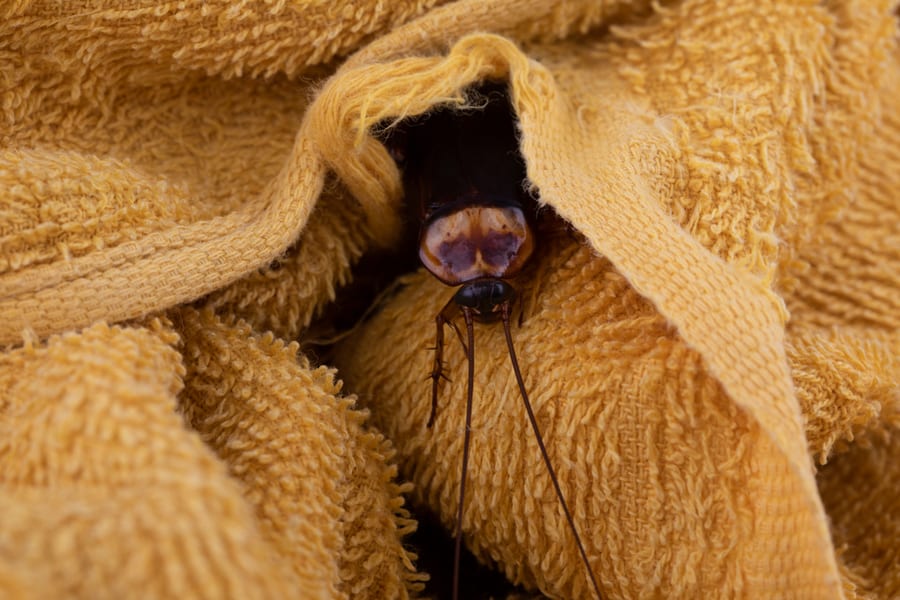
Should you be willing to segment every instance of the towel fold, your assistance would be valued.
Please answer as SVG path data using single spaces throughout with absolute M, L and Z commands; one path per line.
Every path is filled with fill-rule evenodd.
M 465 391 L 465 355 L 449 335 L 437 423 L 428 431 L 434 317 L 453 292 L 423 271 L 403 276 L 402 289 L 336 348 L 333 366 L 316 366 L 302 343 L 367 252 L 396 245 L 403 225 L 398 167 L 370 130 L 380 123 L 466 102 L 465 88 L 484 79 L 508 80 L 530 186 L 569 227 L 540 240 L 533 262 L 515 281 L 525 319 L 512 333 L 537 419 L 605 597 L 891 598 L 899 595 L 900 491 L 897 485 L 900 360 L 900 137 L 897 3 L 892 1 L 678 3 L 506 0 L 232 3 L 223 0 L 66 6 L 37 1 L 12 3 L 0 28 L 3 52 L 0 191 L 0 595 L 12 597 L 389 598 L 418 595 L 426 579 L 404 537 L 416 527 L 402 495 L 455 526 Z M 512 581 L 554 597 L 591 597 L 587 578 L 526 420 L 499 328 L 477 326 L 473 444 L 463 528 L 469 549 Z

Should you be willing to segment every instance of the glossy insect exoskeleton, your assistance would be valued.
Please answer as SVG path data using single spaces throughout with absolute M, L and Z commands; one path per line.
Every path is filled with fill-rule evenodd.
M 439 385 L 443 374 L 444 325 L 452 326 L 463 344 L 468 358 L 468 386 L 461 480 L 458 505 L 452 598 L 457 599 L 465 483 L 469 451 L 474 371 L 474 322 L 502 322 L 509 354 L 522 398 L 547 469 L 598 598 L 600 591 L 551 464 L 520 373 L 510 331 L 510 315 L 516 294 L 509 280 L 519 274 L 537 248 L 535 232 L 535 201 L 525 188 L 525 164 L 519 151 L 516 123 L 504 84 L 490 83 L 469 91 L 473 107 L 462 110 L 443 108 L 402 124 L 391 134 L 388 145 L 402 170 L 407 205 L 417 210 L 420 223 L 418 251 L 422 265 L 445 284 L 460 287 L 436 318 L 436 341 L 432 374 L 431 411 L 427 426 L 432 427 L 437 411 Z M 466 342 L 453 319 L 461 312 L 466 328 Z

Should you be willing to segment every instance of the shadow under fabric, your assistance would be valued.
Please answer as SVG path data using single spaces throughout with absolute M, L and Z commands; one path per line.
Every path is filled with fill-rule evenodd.
M 11 346 L 0 358 L 0 497 L 6 519 L 0 527 L 0 589 L 12 597 L 172 594 L 187 597 L 392 597 L 418 593 L 420 580 L 401 541 L 409 527 L 391 462 L 396 460 L 416 502 L 429 505 L 450 529 L 456 514 L 464 403 L 464 356 L 456 344 L 446 344 L 447 374 L 435 427 L 427 431 L 433 318 L 453 292 L 421 271 L 404 278 L 405 288 L 339 347 L 334 372 L 313 368 L 288 340 L 300 337 L 366 249 L 396 241 L 401 190 L 396 166 L 369 130 L 380 122 L 463 101 L 461 90 L 484 78 L 508 80 L 529 177 L 542 199 L 585 238 L 550 238 L 516 288 L 527 299 L 525 324 L 513 331 L 522 371 L 554 464 L 605 597 L 891 598 L 900 593 L 900 480 L 897 439 L 900 338 L 900 205 L 900 72 L 894 2 L 776 3 L 687 1 L 673 4 L 464 0 L 436 8 L 411 2 L 390 15 L 301 6 L 220 15 L 246 34 L 199 27 L 209 15 L 191 2 L 152 21 L 126 11 L 115 35 L 72 16 L 54 49 L 97 48 L 79 64 L 54 55 L 16 71 L 0 179 L 10 199 L 0 223 L 0 342 Z M 500 330 L 478 326 L 474 426 L 464 527 L 469 548 L 517 581 L 553 597 L 587 597 L 587 580 L 521 407 Z M 356 50 L 307 104 L 308 86 L 295 84 L 302 67 Z M 120 42 L 136 57 L 123 80 L 103 71 Z M 23 3 L 11 16 L 21 24 L 43 9 Z M 242 71 L 285 76 L 242 82 Z M 214 36 L 191 46 L 189 32 Z

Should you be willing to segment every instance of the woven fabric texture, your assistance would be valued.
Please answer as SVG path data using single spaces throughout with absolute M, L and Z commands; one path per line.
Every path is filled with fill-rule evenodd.
M 425 579 L 403 537 L 414 528 L 402 494 L 455 527 L 465 401 L 465 356 L 450 333 L 437 424 L 427 430 L 434 319 L 453 291 L 423 271 L 403 276 L 401 289 L 338 346 L 331 366 L 316 367 L 298 346 L 367 252 L 397 245 L 403 225 L 400 173 L 372 127 L 467 100 L 464 89 L 484 79 L 508 80 L 529 181 L 544 203 L 571 226 L 543 238 L 532 263 L 515 282 L 524 318 L 512 335 L 548 449 L 605 597 L 890 598 L 900 595 L 900 391 L 900 38 L 897 1 L 773 2 L 686 0 L 674 3 L 519 0 L 312 2 L 189 2 L 11 3 L 0 28 L 3 68 L 0 161 L 0 454 L 0 595 L 11 597 L 375 598 L 416 596 Z M 463 527 L 468 548 L 516 582 L 554 598 L 591 597 L 587 578 L 528 425 L 498 327 L 477 326 L 473 443 Z

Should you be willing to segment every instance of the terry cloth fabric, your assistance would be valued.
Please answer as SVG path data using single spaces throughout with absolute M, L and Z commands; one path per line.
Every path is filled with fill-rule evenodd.
M 434 429 L 427 431 L 433 317 L 453 292 L 422 272 L 406 277 L 403 290 L 340 346 L 335 360 L 346 392 L 358 394 L 381 434 L 372 429 L 329 368 L 313 368 L 295 344 L 365 252 L 399 239 L 399 172 L 371 127 L 466 99 L 462 90 L 481 79 L 509 80 L 531 186 L 578 233 L 544 239 L 532 268 L 516 281 L 526 319 L 513 333 L 531 400 L 602 590 L 607 597 L 890 598 L 900 594 L 900 396 L 900 201 L 900 56 L 896 1 L 674 3 L 514 0 L 304 3 L 198 2 L 70 4 L 13 2 L 0 29 L 3 64 L 0 187 L 0 407 L 0 592 L 9 597 L 395 597 L 417 592 L 421 579 L 401 538 L 411 528 L 391 466 L 393 447 L 415 502 L 429 506 L 452 529 L 458 491 L 465 366 L 459 347 L 447 343 L 448 375 Z M 463 526 L 470 549 L 513 579 L 555 597 L 589 597 L 585 574 L 526 422 L 498 329 L 478 326 L 473 445 Z

